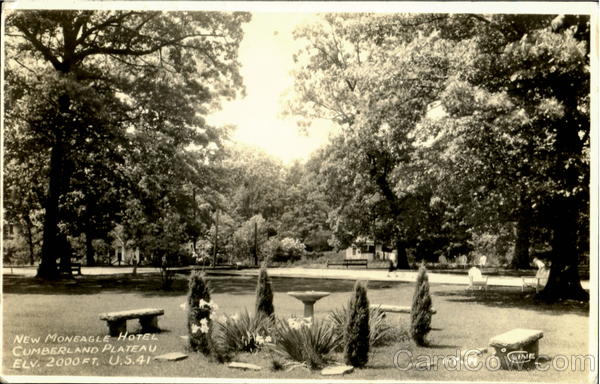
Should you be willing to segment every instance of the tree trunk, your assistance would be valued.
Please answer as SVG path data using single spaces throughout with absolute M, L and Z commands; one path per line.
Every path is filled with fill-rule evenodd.
M 397 256 L 397 269 L 409 269 L 409 267 L 406 249 L 406 244 L 405 242 L 401 240 L 397 240 L 396 242 Z
M 530 260 L 529 259 L 530 255 L 529 252 L 531 232 L 531 219 L 532 213 L 530 200 L 522 193 L 520 197 L 517 228 L 514 257 L 511 264 L 514 269 L 525 269 L 529 267 Z
M 51 150 L 48 196 L 46 200 L 43 230 L 43 238 L 41 254 L 41 261 L 37 273 L 37 277 L 47 279 L 55 279 L 59 277 L 56 261 L 57 256 L 56 253 L 59 248 L 57 240 L 58 234 L 59 212 L 59 202 L 61 190 L 62 176 L 62 168 L 64 153 L 62 138 L 58 134 L 57 141 Z
M 65 174 L 64 169 L 66 145 L 65 143 L 64 132 L 67 128 L 66 117 L 68 115 L 70 106 L 70 97 L 66 94 L 62 94 L 58 99 L 60 113 L 64 117 L 63 126 L 59 126 L 55 127 L 56 136 L 54 144 L 51 149 L 49 179 L 48 196 L 45 203 L 45 208 L 42 249 L 41 254 L 41 261 L 37 273 L 37 277 L 45 279 L 57 279 L 59 275 L 56 262 L 57 257 L 56 252 L 62 250 L 62 245 L 59 239 L 59 232 L 58 225 L 60 220 L 59 213 L 59 207 L 60 197 L 63 191 L 67 190 L 69 181 Z M 65 256 L 61 255 L 61 263 L 64 263 Z
M 60 252 L 60 270 L 64 273 L 70 275 L 72 274 L 70 265 L 71 265 L 72 250 L 69 242 L 65 234 L 59 234 L 57 242 L 60 246 L 59 248 Z
M 91 233 L 91 231 L 86 231 L 85 236 L 86 259 L 86 264 L 87 266 L 91 266 L 95 265 L 94 251 L 93 244 L 93 239 Z
M 555 216 L 553 224 L 552 255 L 551 253 L 552 263 L 548 281 L 544 289 L 540 292 L 539 297 L 546 301 L 557 301 L 562 299 L 589 300 L 589 294 L 582 288 L 578 272 L 577 231 L 577 214 L 576 203 L 571 198 L 563 197 L 555 207 Z
M 29 216 L 29 214 L 27 214 L 24 219 L 27 233 L 27 240 L 29 251 L 30 261 L 30 265 L 33 266 L 35 262 L 35 257 L 33 240 L 33 236 L 32 229 L 33 225 Z

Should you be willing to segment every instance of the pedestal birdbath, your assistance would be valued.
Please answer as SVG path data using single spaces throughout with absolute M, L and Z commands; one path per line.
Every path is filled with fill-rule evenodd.
M 324 297 L 328 296 L 331 292 L 317 291 L 293 291 L 291 292 L 287 292 L 287 294 L 303 302 L 304 306 L 304 316 L 305 318 L 309 317 L 313 317 L 314 311 L 314 303 Z

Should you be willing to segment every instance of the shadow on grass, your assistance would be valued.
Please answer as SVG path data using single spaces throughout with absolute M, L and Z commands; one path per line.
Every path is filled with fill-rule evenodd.
M 133 275 L 129 274 L 81 276 L 76 278 L 57 281 L 46 281 L 34 277 L 14 276 L 3 276 L 3 283 L 4 294 L 48 294 L 83 295 L 107 292 L 122 293 L 136 293 L 146 296 L 179 296 L 186 293 L 188 288 L 188 279 L 186 275 L 175 274 L 170 290 L 162 290 L 160 275 L 156 274 L 143 274 Z M 351 280 L 329 279 L 316 279 L 281 277 L 272 277 L 271 281 L 274 292 L 300 291 L 309 290 L 335 292 L 351 292 L 355 282 Z M 256 286 L 256 277 L 250 276 L 207 276 L 213 294 L 225 293 L 235 295 L 241 295 L 254 294 Z M 384 289 L 408 283 L 382 282 L 370 281 L 368 287 L 372 289 Z
M 495 287 L 486 291 L 467 291 L 463 289 L 457 290 L 436 291 L 435 296 L 443 297 L 447 302 L 468 303 L 474 303 L 492 307 L 507 308 L 517 308 L 542 312 L 549 315 L 562 315 L 566 313 L 571 313 L 585 315 L 589 315 L 589 302 L 568 301 L 553 303 L 547 303 L 536 299 L 534 292 L 522 292 L 511 287 Z
M 422 347 L 422 348 L 427 349 L 458 349 L 461 347 L 456 345 L 441 344 L 437 344 L 433 342 L 432 343 L 428 343 L 428 344 Z

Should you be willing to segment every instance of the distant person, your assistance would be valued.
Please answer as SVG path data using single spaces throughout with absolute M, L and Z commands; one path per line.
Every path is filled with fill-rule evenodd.
M 390 273 L 393 272 L 395 273 L 395 277 L 397 277 L 397 269 L 395 265 L 393 260 L 389 259 L 388 262 L 388 268 L 387 277 L 390 277 Z

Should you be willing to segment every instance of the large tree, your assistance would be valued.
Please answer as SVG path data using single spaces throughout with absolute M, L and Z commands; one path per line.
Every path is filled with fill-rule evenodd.
M 589 205 L 589 31 L 589 18 L 582 16 L 495 15 L 478 17 L 470 24 L 463 21 L 471 16 L 453 16 L 454 23 L 466 25 L 460 38 L 461 55 L 455 55 L 456 69 L 447 82 L 441 100 L 447 116 L 433 124 L 440 129 L 429 132 L 444 149 L 438 159 L 445 159 L 454 165 L 448 168 L 438 160 L 439 169 L 453 170 L 455 176 L 449 178 L 471 196 L 480 195 L 475 201 L 488 200 L 500 219 L 516 221 L 517 236 L 515 256 L 516 266 L 528 265 L 533 230 L 548 232 L 551 249 L 551 274 L 542 296 L 550 299 L 587 297 L 580 284 L 578 272 L 579 256 L 587 251 L 587 244 L 581 249 L 581 238 L 586 239 L 587 226 L 580 227 Z
M 328 14 L 320 22 L 297 31 L 296 37 L 308 42 L 296 57 L 298 65 L 294 90 L 296 97 L 290 104 L 290 111 L 310 119 L 327 118 L 337 123 L 341 129 L 341 134 L 334 145 L 330 159 L 337 163 L 337 178 L 346 182 L 333 192 L 339 197 L 334 212 L 338 217 L 335 224 L 347 223 L 343 232 L 351 238 L 359 236 L 383 237 L 376 240 L 394 242 L 398 253 L 398 267 L 408 268 L 406 249 L 410 244 L 409 234 L 410 218 L 407 211 L 416 186 L 404 176 L 406 167 L 410 164 L 413 149 L 411 131 L 436 98 L 448 70 L 448 60 L 444 54 L 453 48 L 453 43 L 431 33 L 431 26 L 435 26 L 443 17 L 432 15 L 408 16 L 404 15 Z
M 57 277 L 56 254 L 62 234 L 59 225 L 63 219 L 61 209 L 62 201 L 70 189 L 75 164 L 81 165 L 82 151 L 97 151 L 109 144 L 115 152 L 135 149 L 126 144 L 140 144 L 135 140 L 128 140 L 128 135 L 154 135 L 155 139 L 175 142 L 179 145 L 189 144 L 206 129 L 202 116 L 223 97 L 233 97 L 241 86 L 241 78 L 238 72 L 237 49 L 242 36 L 241 24 L 249 19 L 249 14 L 239 13 L 115 11 L 13 11 L 7 18 L 7 71 L 36 72 L 31 67 L 43 67 L 42 76 L 29 76 L 28 87 L 31 95 L 34 89 L 41 89 L 47 103 L 41 104 L 44 110 L 33 116 L 21 116 L 32 135 L 42 138 L 48 154 L 47 189 L 44 205 L 45 209 L 42 260 L 38 270 L 38 277 L 53 278 Z M 13 102 L 28 101 L 17 97 Z M 62 262 L 69 262 L 64 255 Z

